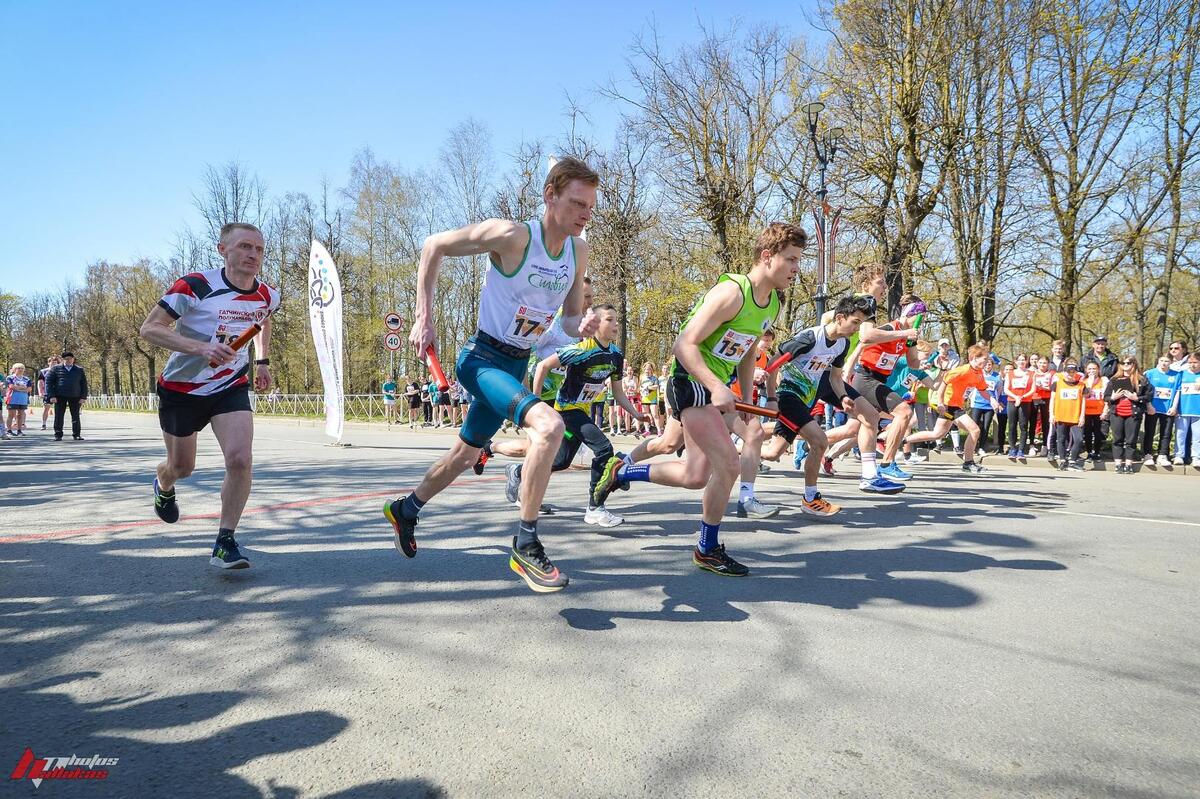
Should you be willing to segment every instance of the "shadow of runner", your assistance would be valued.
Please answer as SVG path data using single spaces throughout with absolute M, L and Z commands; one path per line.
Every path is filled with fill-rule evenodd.
M 753 564 L 749 578 L 728 578 L 690 573 L 659 580 L 666 596 L 660 610 L 642 611 L 603 610 L 592 608 L 564 608 L 559 614 L 574 628 L 591 631 L 613 629 L 617 618 L 679 622 L 744 621 L 750 616 L 733 603 L 772 602 L 797 602 L 851 610 L 880 599 L 916 606 L 935 608 L 964 608 L 979 602 L 979 595 L 970 589 L 938 579 L 894 577 L 891 572 L 929 572 L 960 573 L 991 568 L 1064 571 L 1067 566 L 1051 560 L 1000 560 L 976 553 L 912 546 L 873 550 L 847 550 L 778 555 L 742 551 L 747 563 Z M 658 580 L 645 580 L 646 575 L 607 575 L 590 573 L 586 577 L 601 582 L 606 590 L 652 587 Z M 690 548 L 663 545 L 646 547 L 642 550 L 690 553 Z M 805 564 L 799 570 L 792 564 Z
M 81 680 L 102 678 L 100 672 L 77 672 L 25 686 L 0 689 L 0 704 L 5 710 L 0 733 L 0 751 L 18 754 L 30 746 L 38 757 L 76 755 L 120 758 L 96 795 L 137 799 L 149 796 L 194 797 L 262 797 L 261 791 L 231 771 L 261 756 L 310 748 L 334 738 L 349 725 L 345 718 L 326 712 L 301 712 L 235 724 L 209 736 L 173 743 L 156 743 L 123 736 L 115 731 L 143 732 L 199 723 L 213 719 L 241 704 L 246 695 L 235 691 L 182 694 L 146 700 L 142 697 L 116 698 L 94 703 L 78 702 L 66 692 L 52 689 Z M 30 796 L 38 795 L 32 782 L 25 781 Z

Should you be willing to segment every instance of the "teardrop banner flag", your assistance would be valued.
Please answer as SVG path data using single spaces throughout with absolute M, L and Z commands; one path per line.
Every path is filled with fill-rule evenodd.
M 322 244 L 314 239 L 311 246 L 309 284 L 310 318 L 311 328 L 324 388 L 326 423 L 325 432 L 337 442 L 341 441 L 344 421 L 343 351 L 342 338 L 342 291 L 336 265 Z

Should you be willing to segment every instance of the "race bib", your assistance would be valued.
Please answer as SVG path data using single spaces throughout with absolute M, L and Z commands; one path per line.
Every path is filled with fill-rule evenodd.
M 1191 395 L 1200 394 L 1200 381 L 1196 381 L 1194 382 L 1186 383 L 1181 386 L 1181 393 Z
M 1028 385 L 1028 375 L 1017 376 L 1013 375 L 1010 380 L 1011 387 L 1014 389 L 1025 389 Z
M 730 328 L 713 347 L 711 353 L 721 360 L 732 363 L 739 363 L 756 340 L 758 335 L 740 333 Z
M 1103 391 L 1099 388 L 1093 388 L 1088 390 L 1087 395 L 1087 399 L 1092 400 L 1103 400 Z
M 879 371 L 884 372 L 888 372 L 892 371 L 899 361 L 899 355 L 892 353 L 881 353 L 877 360 L 877 366 Z
M 1171 398 L 1172 390 L 1170 387 L 1155 387 L 1154 394 L 1155 399 L 1168 400 Z
M 1052 378 L 1052 375 L 1048 374 L 1043 377 L 1040 376 L 1035 379 L 1035 386 L 1040 389 L 1049 389 Z
M 539 339 L 543 335 L 553 322 L 554 312 L 527 306 L 520 306 L 509 325 L 507 339 L 511 343 L 516 343 L 522 346 L 528 346 Z
M 1078 400 L 1080 397 L 1080 388 L 1061 388 L 1059 395 L 1060 399 L 1065 400 Z
M 606 390 L 606 383 L 602 382 L 600 383 L 588 383 L 584 384 L 581 390 L 577 401 L 581 403 L 592 403 Z

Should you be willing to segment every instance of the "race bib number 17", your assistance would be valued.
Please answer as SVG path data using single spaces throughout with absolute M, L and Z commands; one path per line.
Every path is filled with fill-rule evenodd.
M 535 341 L 543 335 L 553 322 L 554 312 L 527 306 L 520 306 L 511 321 L 507 338 L 512 342 L 526 343 Z

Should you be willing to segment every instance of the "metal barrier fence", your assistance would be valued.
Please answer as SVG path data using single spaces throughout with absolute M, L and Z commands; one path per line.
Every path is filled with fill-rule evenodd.
M 300 394 L 260 395 L 250 392 L 251 405 L 258 415 L 324 417 L 324 394 Z M 90 395 L 86 404 L 91 409 L 139 412 L 155 412 L 159 402 L 156 395 L 131 395 Z M 345 397 L 345 415 L 347 419 L 385 421 L 384 403 L 379 395 L 350 395 Z M 397 403 L 397 418 L 403 419 L 405 410 Z

